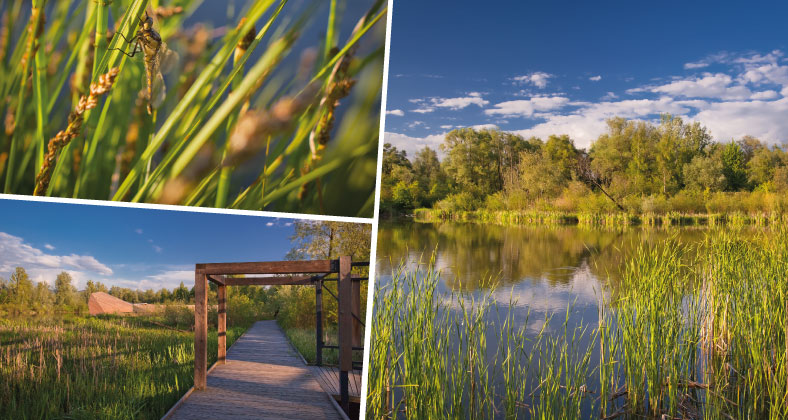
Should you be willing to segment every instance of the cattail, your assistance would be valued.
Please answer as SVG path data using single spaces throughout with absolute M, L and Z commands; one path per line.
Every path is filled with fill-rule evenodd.
M 270 136 L 290 130 L 297 121 L 297 116 L 302 113 L 316 101 L 316 96 L 320 86 L 316 83 L 309 85 L 297 96 L 282 98 L 268 110 L 254 110 L 248 111 L 241 116 L 228 140 L 227 153 L 221 164 L 224 167 L 236 166 L 260 152 L 265 146 L 265 140 Z M 213 152 L 213 146 L 209 143 L 204 146 L 183 174 L 166 182 L 158 202 L 164 204 L 179 204 L 190 190 L 192 191 L 197 182 L 215 166 L 211 159 Z
M 119 68 L 112 68 L 108 73 L 100 75 L 97 82 L 90 85 L 90 91 L 89 95 L 81 97 L 74 111 L 69 115 L 67 128 L 57 133 L 55 137 L 51 139 L 48 145 L 48 151 L 41 168 L 36 178 L 36 183 L 34 195 L 45 195 L 48 188 L 50 180 L 59 152 L 74 138 L 80 134 L 81 129 L 84 119 L 84 112 L 97 106 L 98 98 L 108 92 L 111 88 L 113 83 L 119 72 Z
M 320 104 L 322 114 L 318 123 L 309 135 L 309 142 L 311 153 L 301 170 L 302 175 L 309 173 L 313 168 L 315 163 L 322 158 L 322 154 L 330 138 L 330 134 L 333 128 L 335 117 L 335 110 L 340 100 L 348 95 L 355 81 L 349 78 L 347 73 L 352 59 L 359 46 L 355 44 L 337 61 L 328 80 L 325 92 Z M 302 185 L 297 197 L 301 200 L 305 198 L 310 188 L 311 182 Z M 363 17 L 357 24 L 352 33 L 351 37 L 363 27 L 367 17 Z M 318 186 L 319 198 L 322 206 L 322 195 Z M 335 47 L 332 51 L 332 56 L 338 52 Z
M 183 13 L 184 9 L 180 6 L 158 6 L 153 12 L 157 21 L 163 18 L 167 18 Z

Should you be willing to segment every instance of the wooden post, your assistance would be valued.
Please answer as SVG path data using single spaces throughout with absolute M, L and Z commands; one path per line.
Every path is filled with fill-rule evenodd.
M 323 322 L 322 307 L 322 280 L 318 280 L 315 284 L 316 302 L 316 366 L 322 366 L 323 337 L 323 330 L 322 326 Z
M 201 269 L 195 269 L 195 284 L 194 288 L 195 298 L 195 312 L 194 339 L 195 361 L 194 388 L 197 390 L 205 390 L 207 383 L 207 276 L 203 273 Z
M 361 323 L 358 320 L 362 319 L 360 310 L 361 308 L 361 280 L 356 280 L 352 282 L 352 312 L 355 317 L 352 321 L 353 327 L 352 329 L 353 333 L 353 340 L 352 345 L 355 347 L 362 347 L 363 343 Z
M 338 283 L 339 311 L 339 352 L 340 382 L 341 406 L 346 413 L 349 413 L 348 373 L 352 368 L 353 323 L 353 319 L 351 314 L 352 308 L 352 289 L 351 266 L 351 259 L 348 255 L 339 258 L 339 279 Z
M 226 364 L 226 286 L 220 284 L 217 291 L 218 305 L 218 318 L 217 322 L 218 336 L 218 352 L 217 363 L 222 364 Z

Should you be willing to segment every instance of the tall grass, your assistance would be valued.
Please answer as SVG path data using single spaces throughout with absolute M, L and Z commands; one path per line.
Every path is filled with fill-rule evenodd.
M 384 0 L 370 0 L 368 10 L 344 10 L 333 0 L 326 7 L 318 0 L 301 7 L 284 0 L 250 0 L 234 21 L 213 30 L 205 25 L 185 26 L 194 10 L 204 3 L 198 0 L 179 0 L 166 7 L 147 0 L 117 0 L 113 2 L 16 0 L 5 3 L 0 54 L 0 109 L 6 125 L 0 134 L 0 184 L 6 193 L 207 206 L 333 214 L 371 217 L 373 208 L 386 11 Z M 145 86 L 142 53 L 130 58 L 117 49 L 131 51 L 123 39 L 133 37 L 146 10 L 156 19 L 154 25 L 169 48 L 180 53 L 181 59 L 166 78 L 168 88 L 165 102 L 149 116 L 137 93 Z M 58 152 L 49 184 L 35 188 L 50 138 L 70 124 L 68 116 L 98 77 L 117 67 L 120 73 L 112 90 L 85 114 L 83 129 Z M 306 48 L 300 36 L 316 27 L 327 36 Z M 359 19 L 351 34 L 340 33 L 342 19 Z
M 529 317 L 515 316 L 513 300 L 506 307 L 486 299 L 469 304 L 467 295 L 441 295 L 435 291 L 440 277 L 431 262 L 419 271 L 398 267 L 388 284 L 378 286 L 373 320 L 367 402 L 368 418 L 464 418 L 487 417 L 516 418 L 663 418 L 712 419 L 750 418 L 779 419 L 788 417 L 788 282 L 784 281 L 788 266 L 788 231 L 764 233 L 749 238 L 714 231 L 696 249 L 672 240 L 660 244 L 644 243 L 626 263 L 623 278 L 601 293 L 598 320 L 570 321 L 570 307 L 561 328 L 528 329 Z M 596 329 L 588 330 L 590 322 L 597 321 Z M 497 337 L 492 348 L 487 340 Z
M 0 418 L 15 419 L 67 418 L 76 419 L 159 419 L 193 384 L 193 335 L 158 326 L 147 321 L 145 317 L 117 317 L 107 316 L 101 318 L 29 319 L 0 319 Z M 209 332 L 208 346 L 209 364 L 215 362 L 217 345 L 216 330 Z M 240 326 L 227 329 L 228 346 L 238 338 L 246 328 Z

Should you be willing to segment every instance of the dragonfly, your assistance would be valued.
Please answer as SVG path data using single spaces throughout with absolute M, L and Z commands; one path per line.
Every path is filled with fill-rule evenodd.
M 140 93 L 142 98 L 147 101 L 147 114 L 152 114 L 154 109 L 161 105 L 166 95 L 166 89 L 162 73 L 171 70 L 178 58 L 177 53 L 169 49 L 159 34 L 153 27 L 153 19 L 145 10 L 145 18 L 140 17 L 141 27 L 131 39 L 127 39 L 121 32 L 116 32 L 129 44 L 134 44 L 131 54 L 119 48 L 113 48 L 109 50 L 118 50 L 129 57 L 134 57 L 137 53 L 142 52 L 144 56 L 146 86 Z

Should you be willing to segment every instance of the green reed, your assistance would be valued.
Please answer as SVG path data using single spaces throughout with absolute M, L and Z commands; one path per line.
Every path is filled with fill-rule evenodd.
M 193 335 L 151 324 L 143 318 L 105 316 L 100 318 L 28 319 L 0 319 L 0 418 L 27 419 L 56 418 L 87 419 L 159 419 L 193 384 Z M 209 365 L 216 361 L 217 345 L 216 330 L 209 331 Z M 227 333 L 228 346 L 243 333 L 245 327 L 229 327 Z
M 402 265 L 393 273 L 391 283 L 377 287 L 372 333 L 367 403 L 367 418 L 518 418 L 663 418 L 714 419 L 749 418 L 779 419 L 788 417 L 788 281 L 788 231 L 761 231 L 746 239 L 724 231 L 710 231 L 702 243 L 693 247 L 671 240 L 661 244 L 645 243 L 626 261 L 622 281 L 606 285 L 599 302 L 599 315 L 596 328 L 589 331 L 587 319 L 572 327 L 568 315 L 559 329 L 548 328 L 549 318 L 538 332 L 526 330 L 530 319 L 514 320 L 514 300 L 500 306 L 487 295 L 477 302 L 465 294 L 442 295 L 436 291 L 440 276 L 431 261 L 418 270 Z M 496 348 L 489 347 L 488 337 L 498 337 Z
M 385 1 L 371 0 L 367 10 L 347 11 L 331 0 L 328 19 L 319 18 L 324 2 L 296 4 L 287 0 L 249 0 L 240 13 L 224 27 L 187 24 L 187 19 L 203 2 L 199 0 L 178 0 L 166 3 L 155 0 L 88 1 L 14 0 L 8 2 L 0 32 L 7 43 L 0 51 L 0 114 L 5 124 L 0 131 L 0 185 L 5 193 L 33 194 L 49 141 L 69 124 L 68 116 L 99 76 L 116 67 L 121 70 L 113 89 L 87 113 L 79 134 L 59 150 L 50 185 L 41 187 L 39 193 L 52 196 L 372 217 L 385 35 Z M 117 49 L 132 51 L 122 37 L 133 38 L 146 11 L 154 18 L 154 26 L 170 49 L 180 53 L 180 59 L 165 77 L 167 86 L 165 102 L 149 116 L 137 94 L 145 85 L 143 53 L 130 58 Z M 303 33 L 315 27 L 327 36 L 313 45 L 295 48 Z M 354 30 L 340 39 L 338 21 L 359 19 Z

